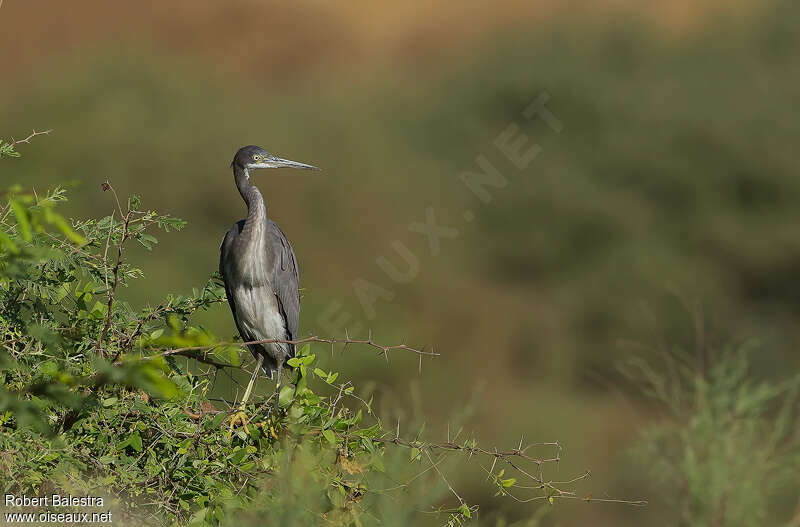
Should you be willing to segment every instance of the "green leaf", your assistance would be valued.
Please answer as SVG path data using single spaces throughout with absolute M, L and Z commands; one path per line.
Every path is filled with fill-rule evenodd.
M 135 431 L 124 441 L 117 446 L 121 450 L 128 446 L 132 448 L 137 452 L 142 452 L 142 440 L 140 436 L 138 431 Z
M 237 368 L 241 363 L 241 356 L 240 354 L 241 348 L 235 347 L 231 347 L 228 352 L 228 358 L 227 356 L 228 363 Z
M 314 362 L 315 358 L 315 354 L 314 354 L 303 357 L 301 360 L 303 365 L 309 366 L 310 365 Z
M 284 386 L 280 388 L 279 399 L 279 406 L 283 407 L 287 406 L 291 403 L 294 393 L 294 388 L 291 386 Z
M 148 250 L 152 250 L 152 245 L 158 243 L 158 240 L 153 236 L 145 233 L 141 233 L 143 234 L 138 235 L 136 239 L 140 244 Z
M 231 463 L 237 465 L 241 463 L 247 453 L 245 449 L 240 447 L 236 449 L 230 459 Z
M 225 415 L 222 411 L 215 416 L 212 420 L 208 421 L 208 429 L 215 429 L 219 428 L 221 424 L 225 417 Z
M 51 211 L 50 208 L 44 208 L 44 213 L 45 221 L 53 225 L 72 242 L 78 245 L 83 245 L 86 243 L 86 239 L 75 231 L 69 226 L 64 218 L 60 215 Z
M 0 246 L 4 247 L 11 253 L 16 255 L 20 253 L 19 249 L 9 236 L 0 228 Z
M 294 357 L 287 360 L 287 364 L 292 367 L 295 368 L 301 365 L 301 359 L 297 357 Z
M 98 301 L 96 301 L 93 306 L 90 312 L 93 315 L 97 318 L 102 318 L 105 314 L 107 307 L 102 304 Z
M 371 439 L 366 437 L 362 437 L 361 440 L 363 446 L 364 446 L 365 450 L 371 453 L 375 453 L 375 447 L 372 440 Z
M 9 202 L 12 209 L 17 219 L 17 222 L 24 240 L 30 242 L 32 238 L 31 235 L 31 227 L 29 219 L 29 214 L 26 208 L 22 204 L 17 201 L 12 199 Z
M 178 446 L 178 454 L 185 454 L 187 453 L 192 441 L 191 438 L 185 438 Z
M 254 426 L 250 426 L 246 429 L 251 439 L 255 441 L 258 441 L 261 437 L 263 435 L 261 431 L 258 427 Z
M 336 444 L 336 438 L 334 432 L 330 429 L 326 429 L 322 431 L 322 434 L 325 438 L 330 444 L 335 446 Z

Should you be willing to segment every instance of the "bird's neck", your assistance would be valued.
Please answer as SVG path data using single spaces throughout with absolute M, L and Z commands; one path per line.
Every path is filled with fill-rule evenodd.
M 248 211 L 248 215 L 246 221 L 246 225 L 252 225 L 266 218 L 266 207 L 262 196 L 258 188 L 250 182 L 249 171 L 245 168 L 234 167 L 234 173 L 235 181 L 240 194 L 247 205 Z

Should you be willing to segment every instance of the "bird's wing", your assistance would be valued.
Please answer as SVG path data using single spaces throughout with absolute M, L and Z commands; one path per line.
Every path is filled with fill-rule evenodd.
M 225 274 L 227 273 L 225 264 L 236 236 L 241 232 L 241 227 L 244 221 L 240 221 L 231 228 L 226 234 L 220 246 L 220 253 L 219 272 L 223 279 L 225 285 L 226 295 L 236 326 L 241 335 L 242 331 L 236 314 L 237 312 L 234 301 L 234 297 L 229 286 L 230 278 Z M 241 338 L 245 338 L 244 334 Z
M 240 220 L 227 232 L 220 246 L 220 254 L 219 271 L 223 279 L 225 285 L 226 295 L 235 323 L 240 335 L 244 341 L 258 340 L 260 337 L 249 332 L 240 322 L 235 297 L 232 291 L 230 284 L 234 283 L 234 277 L 230 275 L 230 259 L 234 257 L 232 250 L 238 237 L 241 233 L 246 220 Z M 273 373 L 277 366 L 275 361 L 269 353 L 267 353 L 263 345 L 259 344 L 247 344 L 248 348 L 254 356 L 261 356 L 265 359 L 262 365 L 262 369 L 267 376 L 272 379 Z
M 279 309 L 285 321 L 289 340 L 297 340 L 299 325 L 300 299 L 299 294 L 299 273 L 295 254 L 287 238 L 275 222 L 270 221 L 268 233 L 269 239 L 268 246 L 272 248 L 274 252 L 273 266 L 271 278 Z

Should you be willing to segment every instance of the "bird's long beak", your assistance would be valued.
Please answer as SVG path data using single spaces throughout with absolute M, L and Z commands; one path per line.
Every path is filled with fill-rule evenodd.
M 270 168 L 290 168 L 312 170 L 320 170 L 319 168 L 311 165 L 290 160 L 277 157 L 274 157 L 268 161 L 273 166 Z

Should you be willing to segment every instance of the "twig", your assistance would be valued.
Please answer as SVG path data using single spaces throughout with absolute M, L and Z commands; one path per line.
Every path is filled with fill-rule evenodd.
M 31 139 L 37 136 L 42 135 L 46 135 L 50 133 L 52 129 L 47 130 L 38 132 L 34 129 L 31 134 L 26 137 L 25 139 L 17 140 L 12 139 L 10 144 L 12 147 L 16 145 L 25 143 L 29 144 Z M 0 1 L 0 6 L 2 6 L 2 1 Z
M 184 351 L 184 352 L 173 354 L 174 355 L 184 356 L 193 359 L 197 360 L 199 362 L 213 366 L 218 369 L 234 367 L 232 364 L 218 362 L 207 358 L 205 354 L 201 355 L 190 351 Z M 119 357 L 115 357 L 112 362 L 116 365 L 120 363 Z M 145 357 L 142 359 L 148 359 L 151 357 Z M 120 352 L 118 351 L 117 356 Z
M 437 473 L 447 486 L 452 493 L 459 501 L 460 505 L 464 506 L 465 502 L 452 486 L 439 468 L 437 463 L 435 463 L 431 455 L 430 456 L 430 451 L 426 450 L 425 452 L 426 456 L 429 460 Z
M 441 443 L 420 443 L 416 441 L 410 441 L 396 436 L 390 439 L 385 438 L 373 438 L 374 442 L 389 443 L 404 447 L 415 448 L 421 450 L 439 450 L 458 451 L 472 455 L 478 454 L 505 460 L 510 457 L 518 457 L 534 463 L 538 465 L 545 463 L 551 463 L 560 461 L 560 454 L 550 458 L 540 458 L 529 456 L 526 452 L 531 448 L 547 446 L 555 446 L 559 452 L 561 448 L 559 442 L 548 442 L 532 443 L 524 447 L 506 451 L 490 450 L 475 446 L 459 445 L 451 442 Z
M 482 467 L 491 477 L 497 460 L 504 462 L 520 473 L 535 482 L 535 486 L 514 486 L 521 489 L 547 489 L 552 492 L 551 496 L 536 496 L 529 498 L 520 498 L 512 494 L 509 487 L 502 490 L 516 501 L 523 503 L 552 497 L 558 499 L 579 499 L 587 502 L 592 501 L 627 504 L 633 506 L 645 506 L 649 503 L 645 500 L 628 500 L 608 498 L 595 498 L 591 496 L 581 497 L 572 492 L 560 489 L 556 485 L 570 484 L 590 477 L 589 471 L 565 481 L 546 481 L 542 475 L 541 468 L 544 463 L 559 463 L 561 447 L 558 442 L 547 442 L 533 443 L 506 451 L 490 450 L 474 446 L 460 445 L 449 442 L 443 443 L 425 443 L 400 439 L 399 434 L 390 439 L 384 437 L 371 439 L 375 442 L 395 445 L 408 448 L 415 448 L 421 453 L 425 453 L 433 466 L 426 469 L 423 473 L 433 468 L 463 505 L 464 502 L 441 472 L 437 466 L 441 461 L 441 457 L 434 462 L 431 454 L 434 450 L 459 452 L 467 454 L 471 457 L 475 454 L 486 456 L 494 459 L 491 468 Z M 558 452 L 554 457 L 546 458 L 538 458 L 525 454 L 531 447 L 555 446 Z M 525 470 L 512 460 L 518 458 L 537 464 L 540 474 L 536 476 Z M 400 488 L 405 485 L 400 485 L 394 488 Z
M 347 345 L 352 344 L 357 344 L 366 345 L 377 349 L 385 354 L 390 351 L 399 350 L 408 351 L 423 356 L 438 356 L 441 354 L 431 351 L 427 351 L 423 349 L 417 349 L 404 344 L 396 345 L 382 345 L 373 341 L 371 337 L 367 339 L 333 338 L 325 338 L 311 335 L 307 337 L 295 340 L 281 339 L 268 339 L 244 342 L 220 342 L 213 345 L 188 347 L 165 350 L 161 351 L 155 355 L 147 357 L 160 356 L 179 355 L 191 351 L 209 351 L 221 346 L 231 346 L 244 347 L 250 345 L 260 344 L 279 343 L 298 345 L 309 343 L 324 343 L 332 345 L 341 344 Z
M 109 234 L 107 240 L 103 263 L 104 267 L 107 292 L 107 311 L 104 325 L 97 343 L 97 348 L 102 349 L 112 323 L 113 307 L 115 299 L 115 294 L 120 281 L 120 269 L 123 263 L 123 247 L 128 238 L 131 213 L 130 200 L 128 203 L 127 212 L 124 213 L 121 206 L 116 192 L 109 182 L 105 181 L 102 187 L 104 191 L 110 190 L 113 194 L 120 214 L 122 218 L 123 222 L 122 236 L 116 245 L 117 251 L 117 258 L 112 271 L 113 283 L 109 289 L 108 276 L 107 254 L 110 244 L 113 227 L 113 212 L 112 215 L 112 224 L 109 228 Z M 121 352 L 120 348 L 113 357 L 112 362 L 116 361 Z

